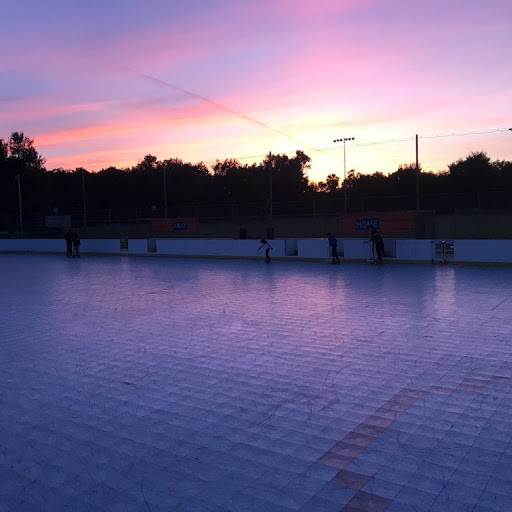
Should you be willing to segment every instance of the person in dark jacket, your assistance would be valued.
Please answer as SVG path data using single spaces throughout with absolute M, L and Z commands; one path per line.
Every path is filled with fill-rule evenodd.
M 327 232 L 327 237 L 331 251 L 331 264 L 339 264 L 340 262 L 339 257 L 337 251 L 337 241 L 336 237 L 330 232 Z
M 382 263 L 382 259 L 385 255 L 383 239 L 379 232 L 376 228 L 372 227 L 371 229 L 370 242 L 372 242 L 378 261 Z
M 273 251 L 273 249 L 270 245 L 267 240 L 263 239 L 260 240 L 261 244 L 259 248 L 258 247 L 258 252 L 263 248 L 265 251 L 265 262 L 267 263 L 271 263 L 271 260 L 269 254 L 272 249 Z
M 66 246 L 66 255 L 68 258 L 72 257 L 72 251 L 73 233 L 71 229 L 71 228 L 66 232 L 65 236 Z
M 79 233 L 75 230 L 76 231 L 73 231 L 72 243 L 73 247 L 73 258 L 80 258 L 80 247 L 81 241 Z

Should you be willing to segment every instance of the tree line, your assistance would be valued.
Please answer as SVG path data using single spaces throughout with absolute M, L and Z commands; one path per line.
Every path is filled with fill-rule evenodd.
M 87 210 L 163 206 L 165 196 L 169 205 L 191 205 L 264 203 L 270 201 L 270 189 L 273 202 L 297 201 L 307 199 L 342 197 L 344 184 L 350 197 L 411 196 L 415 194 L 416 169 L 414 164 L 400 165 L 397 170 L 387 175 L 380 172 L 361 174 L 350 170 L 345 183 L 335 174 L 328 175 L 325 181 L 313 182 L 307 176 L 311 166 L 310 156 L 298 150 L 293 157 L 280 154 L 267 156 L 259 163 L 243 164 L 235 159 L 218 160 L 210 169 L 203 163 L 184 162 L 177 158 L 159 160 L 153 155 L 146 155 L 141 162 L 129 168 L 108 167 L 97 172 L 90 172 L 81 167 L 71 170 L 59 168 L 46 170 L 44 159 L 34 147 L 34 141 L 21 132 L 13 132 L 8 139 L 0 139 L 0 213 L 15 213 L 18 208 L 18 186 L 22 188 L 24 210 L 48 215 L 54 208 L 64 211 L 80 209 L 86 189 Z M 446 170 L 438 172 L 420 172 L 421 194 L 512 190 L 512 162 L 500 160 L 493 161 L 483 152 L 475 152 L 448 165 Z

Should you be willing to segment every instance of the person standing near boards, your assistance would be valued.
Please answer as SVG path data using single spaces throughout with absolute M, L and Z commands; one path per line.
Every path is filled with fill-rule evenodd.
M 370 242 L 372 242 L 377 258 L 377 262 L 382 262 L 383 255 L 385 257 L 384 244 L 383 239 L 379 232 L 376 228 L 372 227 L 371 229 Z
M 339 264 L 340 262 L 339 257 L 337 251 L 337 241 L 336 237 L 330 232 L 327 232 L 327 237 L 329 244 L 329 245 L 331 252 L 331 264 Z
M 72 257 L 75 258 L 80 258 L 80 245 L 81 241 L 79 233 L 75 230 L 72 235 L 73 254 Z
M 265 263 L 271 263 L 271 260 L 269 254 L 272 249 L 273 251 L 273 249 L 270 245 L 267 240 L 261 238 L 260 243 L 261 241 L 261 246 L 259 247 L 258 252 L 263 248 L 265 251 Z
M 70 227 L 66 234 L 65 233 L 66 249 L 66 256 L 71 259 L 73 248 L 72 250 L 73 244 L 73 233 Z

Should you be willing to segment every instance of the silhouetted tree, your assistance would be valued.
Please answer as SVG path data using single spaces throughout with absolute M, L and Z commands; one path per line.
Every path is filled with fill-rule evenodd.
M 62 211 L 65 210 L 70 210 L 75 208 L 75 203 L 70 196 L 70 192 L 73 187 L 73 183 L 72 171 L 61 168 L 56 168 L 46 172 L 46 187 L 45 191 L 48 198 L 48 209 L 50 212 L 53 208 L 57 208 Z
M 452 190 L 477 192 L 483 190 L 494 189 L 498 183 L 498 173 L 495 167 L 491 163 L 490 159 L 485 152 L 472 152 L 464 159 L 460 159 L 448 166 L 452 186 Z
M 505 190 L 512 190 L 512 161 L 505 161 L 499 160 L 494 162 L 493 161 L 493 166 L 496 171 L 498 178 L 498 189 Z
M 415 164 L 400 164 L 398 170 L 388 176 L 386 186 L 388 193 L 390 192 L 394 195 L 408 195 L 414 193 L 416 185 L 416 168 Z
M 164 162 L 159 162 L 156 156 L 149 154 L 144 157 L 142 161 L 130 169 L 126 170 L 125 188 L 124 195 L 125 207 L 137 206 L 148 208 L 154 205 L 162 205 L 164 200 L 164 191 L 163 193 L 164 179 L 163 174 L 165 166 Z
M 369 196 L 386 195 L 386 188 L 387 178 L 382 172 L 376 172 L 372 174 L 365 174 L 357 173 L 352 169 L 347 176 L 347 190 L 349 191 L 350 197 L 362 197 Z
M 26 136 L 25 136 L 23 132 L 12 132 L 4 150 L 7 154 L 7 161 L 14 165 L 15 163 L 16 170 L 21 172 L 30 170 L 43 171 L 44 160 L 39 154 L 33 145 L 34 141 Z
M 4 140 L 0 138 L 0 166 L 4 166 L 6 162 L 8 155 L 8 148 L 7 144 Z
M 220 177 L 225 176 L 231 170 L 235 170 L 235 171 L 241 167 L 240 163 L 235 159 L 226 159 L 222 161 L 217 160 L 215 164 L 211 167 L 215 176 Z
M 100 170 L 99 172 L 95 173 L 94 186 L 90 187 L 91 189 L 90 195 L 92 204 L 99 209 L 122 208 L 127 207 L 126 196 L 123 192 L 127 189 L 128 172 L 110 166 L 109 168 Z
M 329 174 L 326 179 L 326 184 L 327 192 L 331 194 L 333 194 L 337 191 L 339 187 L 340 179 L 336 174 Z
M 300 199 L 302 194 L 308 190 L 309 180 L 306 172 L 310 169 L 311 158 L 301 151 L 296 151 L 295 157 L 290 158 L 286 155 L 272 155 L 271 160 L 273 180 L 273 193 L 274 201 L 291 201 Z M 267 166 L 269 162 L 269 155 L 264 159 L 264 165 Z
M 48 213 L 56 206 L 60 211 L 82 209 L 82 177 L 86 177 L 87 210 L 163 206 L 166 188 L 168 206 L 178 206 L 227 203 L 267 203 L 270 197 L 271 177 L 273 201 L 293 201 L 316 197 L 335 198 L 341 196 L 340 179 L 336 174 L 329 174 L 324 182 L 312 183 L 308 178 L 311 162 L 310 157 L 300 150 L 292 157 L 281 154 L 266 156 L 260 163 L 242 164 L 236 159 L 217 160 L 210 170 L 202 163 L 187 163 L 175 157 L 161 161 L 149 153 L 136 165 L 127 169 L 109 167 L 98 172 L 90 173 L 80 167 L 70 170 L 60 168 L 47 171 L 44 167 L 44 159 L 37 151 L 32 140 L 20 132 L 12 132 L 8 139 L 0 139 L 0 212 L 9 213 L 17 212 L 18 202 L 16 175 L 20 175 L 24 211 Z M 479 192 L 489 190 L 512 190 L 512 161 L 493 161 L 482 151 L 473 153 L 448 165 L 447 171 L 420 173 L 420 195 L 452 192 Z M 345 182 L 349 199 L 393 196 L 408 197 L 406 201 L 395 201 L 391 206 L 411 205 L 410 197 L 414 199 L 416 187 L 416 164 L 401 164 L 396 171 L 386 176 L 381 172 L 362 174 L 350 169 Z M 364 201 L 365 207 L 373 203 Z
M 33 144 L 33 140 L 25 136 L 23 132 L 12 132 L 7 141 L 0 140 L 0 200 L 1 208 L 5 211 L 15 211 L 18 207 L 18 200 L 16 176 L 19 175 L 22 192 L 23 208 L 35 211 L 46 208 L 46 196 L 41 193 L 44 189 L 44 160 L 38 153 Z

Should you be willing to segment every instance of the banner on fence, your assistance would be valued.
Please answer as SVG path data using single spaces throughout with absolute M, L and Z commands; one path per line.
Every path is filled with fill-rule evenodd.
M 174 232 L 193 233 L 197 232 L 197 219 L 193 218 L 152 218 L 151 221 L 152 233 L 170 233 Z
M 369 236 L 369 232 L 372 227 L 380 231 L 383 236 L 399 236 L 407 237 L 414 236 L 416 232 L 416 211 L 397 211 L 395 212 L 367 212 L 356 214 L 344 214 L 342 220 L 343 236 L 346 237 L 355 236 L 353 237 Z

